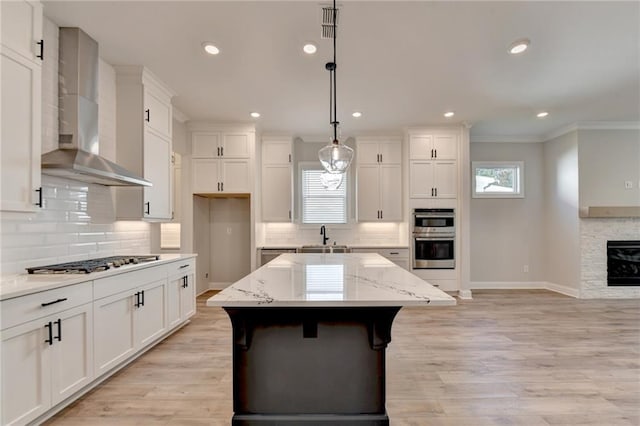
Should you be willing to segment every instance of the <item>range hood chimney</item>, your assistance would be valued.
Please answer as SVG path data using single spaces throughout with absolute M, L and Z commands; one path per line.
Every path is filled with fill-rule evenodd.
M 94 183 L 109 186 L 152 186 L 151 182 L 98 155 L 99 150 L 98 121 L 98 73 L 99 59 L 97 42 L 79 28 L 60 27 L 59 35 L 59 149 L 43 154 L 41 167 L 44 174 L 64 177 L 89 183 Z

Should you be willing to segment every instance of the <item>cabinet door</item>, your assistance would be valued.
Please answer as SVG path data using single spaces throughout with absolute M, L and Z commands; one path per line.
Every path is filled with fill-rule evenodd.
M 177 153 L 173 153 L 172 156 L 172 222 L 180 223 L 182 216 L 182 178 L 181 155 Z
M 457 198 L 457 167 L 455 161 L 438 161 L 434 163 L 433 174 L 434 188 L 436 188 L 435 196 L 438 198 Z
M 357 217 L 358 221 L 380 221 L 380 186 L 379 165 L 359 165 L 357 169 Z
M 36 56 L 40 54 L 40 47 L 37 43 L 42 41 L 42 5 L 37 1 L 29 1 L 20 0 L 16 1 L 4 1 L 0 2 L 1 27 L 1 40 L 2 44 L 9 47 L 15 52 L 27 59 L 35 62 L 39 62 L 42 60 Z
M 135 334 L 136 349 L 144 347 L 151 343 L 163 334 L 166 330 L 165 303 L 165 280 L 154 282 L 136 289 L 143 292 L 140 297 L 142 305 L 134 309 Z
M 211 133 L 199 132 L 192 134 L 192 158 L 217 158 L 219 155 L 220 133 L 214 132 Z
M 221 174 L 222 192 L 231 193 L 246 193 L 250 192 L 249 175 L 249 160 L 221 160 Z
M 145 129 L 144 136 L 144 177 L 154 184 L 150 187 L 144 187 L 144 217 L 150 219 L 171 219 L 171 145 L 169 141 L 152 132 Z
M 167 287 L 167 327 L 170 329 L 178 325 L 182 322 L 181 313 L 181 295 L 184 282 L 184 276 L 179 277 L 170 278 Z
M 214 193 L 219 192 L 219 167 L 220 165 L 219 160 L 209 159 L 194 159 L 192 162 L 192 177 L 193 193 Z
M 171 133 L 172 125 L 172 109 L 170 100 L 145 86 L 144 95 L 144 115 L 145 125 L 165 137 L 170 139 L 172 137 Z
M 93 317 L 92 304 L 90 303 L 60 313 L 54 321 L 54 343 L 51 347 L 52 396 L 52 405 L 59 403 L 89 383 L 93 380 Z
M 263 165 L 262 174 L 262 219 L 266 222 L 290 222 L 292 217 L 292 167 L 289 165 Z
M 269 140 L 267 141 L 263 141 L 262 148 L 262 165 L 285 165 L 291 163 L 291 140 Z
M 379 149 L 381 164 L 401 164 L 402 156 L 401 142 L 381 142 L 379 145 Z
M 0 209 L 6 211 L 33 211 L 37 209 L 35 204 L 38 199 L 36 190 L 40 188 L 41 117 L 41 68 L 23 57 L 2 47 L 1 58 L 1 140 L 0 162 L 3 176 L 11 178 L 2 179 Z M 3 13 L 6 4 L 11 2 L 2 2 Z M 15 2 L 20 5 L 25 2 Z M 4 25 L 4 14 L 2 20 Z
M 457 157 L 458 135 L 455 133 L 443 133 L 441 134 L 434 134 L 433 139 L 434 159 L 439 160 L 455 160 Z
M 401 165 L 380 165 L 380 200 L 381 220 L 388 221 L 398 222 L 402 221 L 402 186 Z
M 409 135 L 409 160 L 426 160 L 432 158 L 433 140 L 433 135 Z
M 380 157 L 379 145 L 378 141 L 357 141 L 357 149 L 356 156 L 358 165 L 371 164 L 378 164 Z
M 434 186 L 433 179 L 433 166 L 434 162 L 428 161 L 411 161 L 410 164 L 409 183 L 410 189 L 410 198 L 432 198 Z
M 220 144 L 220 156 L 227 158 L 249 158 L 250 148 L 250 135 L 246 133 L 224 133 L 222 136 L 222 140 Z
M 24 425 L 36 418 L 51 407 L 51 378 L 50 345 L 44 341 L 48 338 L 48 331 L 44 326 L 46 322 L 42 319 L 33 321 L 4 330 L 0 332 L 1 350 L 1 388 L 2 394 L 1 403 L 2 413 L 1 424 L 6 425 Z
M 108 297 L 93 302 L 94 322 L 94 372 L 97 377 L 108 371 L 131 356 L 136 350 L 134 338 L 134 300 L 133 291 L 128 291 Z
M 194 272 L 189 272 L 186 276 L 185 287 L 181 288 L 181 316 L 183 320 L 185 320 L 193 316 L 196 312 L 196 285 L 195 276 Z

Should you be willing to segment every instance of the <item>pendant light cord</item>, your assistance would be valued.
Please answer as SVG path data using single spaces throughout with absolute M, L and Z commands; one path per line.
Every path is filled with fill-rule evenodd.
M 336 57 L 336 16 L 337 18 L 336 0 L 333 0 L 333 12 L 332 16 L 333 20 L 333 29 L 332 33 L 333 39 L 333 66 L 330 72 L 330 91 L 332 88 L 332 94 L 330 95 L 330 99 L 333 104 L 333 115 L 330 111 L 330 119 L 333 126 L 333 142 L 337 143 L 338 140 L 337 135 L 337 128 L 338 124 L 337 117 L 337 94 L 336 71 L 337 66 Z

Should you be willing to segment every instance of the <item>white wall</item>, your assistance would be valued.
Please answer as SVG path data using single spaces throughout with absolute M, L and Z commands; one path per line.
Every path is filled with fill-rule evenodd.
M 210 241 L 210 222 L 209 199 L 202 197 L 189 195 L 193 202 L 189 203 L 192 208 L 193 218 L 188 223 L 193 225 L 194 230 L 193 235 L 193 252 L 198 254 L 196 261 L 197 268 L 196 275 L 196 290 L 198 295 L 209 289 L 211 248 Z
M 251 220 L 250 213 L 250 198 L 213 198 L 209 200 L 210 245 L 211 249 L 210 256 L 210 282 L 217 283 L 213 286 L 217 288 L 223 287 L 240 279 L 251 272 L 251 262 L 252 258 L 250 224 Z
M 112 188 L 42 175 L 44 209 L 34 214 L 3 213 L 0 219 L 0 273 L 5 274 L 23 273 L 25 267 L 43 265 L 117 254 L 144 254 L 149 252 L 149 225 L 143 222 L 116 222 Z M 58 60 L 57 49 L 47 48 L 42 70 L 43 121 L 42 142 L 42 153 L 58 148 Z M 100 153 L 111 159 L 115 157 L 115 83 L 113 67 L 100 60 L 100 78 L 99 82 L 100 102 Z M 44 22 L 44 37 L 46 46 L 58 46 L 58 27 L 45 17 Z
M 544 205 L 545 209 L 544 220 L 544 262 L 546 270 L 546 280 L 559 289 L 565 289 L 567 293 L 578 294 L 580 285 L 580 243 L 578 209 L 579 180 L 578 176 L 578 142 L 577 131 L 573 131 L 564 135 L 548 141 L 544 143 L 544 174 L 545 178 L 544 187 L 545 198 Z
M 471 143 L 471 161 L 524 161 L 524 172 L 525 198 L 504 199 L 472 198 L 470 203 L 471 215 L 471 251 L 471 277 L 472 287 L 530 287 L 532 282 L 540 282 L 545 280 L 545 271 L 543 255 L 543 241 L 544 219 L 543 209 L 544 191 L 543 164 L 543 143 L 479 143 Z M 524 265 L 528 265 L 528 272 L 524 272 Z
M 626 130 L 578 130 L 579 162 L 580 206 L 585 208 L 591 206 L 640 206 L 640 129 Z M 625 181 L 630 181 L 633 187 L 632 189 L 625 189 Z

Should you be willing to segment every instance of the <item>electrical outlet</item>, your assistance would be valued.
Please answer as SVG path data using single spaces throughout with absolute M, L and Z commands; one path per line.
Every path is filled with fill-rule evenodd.
M 632 189 L 633 187 L 633 182 L 631 181 L 625 181 L 625 189 Z
M 529 271 L 529 265 L 523 265 L 523 271 L 524 273 L 528 273 Z

